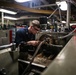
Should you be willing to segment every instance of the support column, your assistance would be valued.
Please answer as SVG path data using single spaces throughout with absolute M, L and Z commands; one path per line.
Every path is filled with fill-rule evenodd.
M 2 17 L 2 28 L 4 24 L 4 14 L 3 11 L 1 15 Z
M 66 21 L 66 25 L 69 29 L 70 25 L 70 19 L 71 11 L 70 6 L 70 2 L 67 1 L 67 13 L 66 17 L 67 16 Z

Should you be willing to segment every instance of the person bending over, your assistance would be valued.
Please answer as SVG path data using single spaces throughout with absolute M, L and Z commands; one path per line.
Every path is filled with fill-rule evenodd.
M 40 22 L 38 20 L 34 20 L 29 24 L 31 25 L 24 27 L 26 28 L 20 28 L 16 33 L 16 35 L 15 39 L 16 47 L 18 47 L 21 42 L 24 42 L 25 44 L 35 46 L 39 44 L 39 41 L 36 41 L 35 38 L 35 34 L 39 32 L 40 30 Z

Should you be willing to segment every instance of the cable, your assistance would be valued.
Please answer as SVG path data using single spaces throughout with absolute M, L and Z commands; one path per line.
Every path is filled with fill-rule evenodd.
M 25 75 L 25 73 L 28 72 L 31 65 L 33 61 L 39 50 L 41 46 L 45 41 L 45 40 L 41 42 L 40 43 L 37 48 L 32 58 L 32 59 L 26 68 L 22 74 L 23 75 Z M 28 75 L 28 73 L 26 74 L 27 75 Z
M 33 56 L 31 61 L 30 62 L 27 66 L 23 73 L 21 74 L 24 75 L 25 75 L 26 72 L 26 75 L 28 75 L 30 70 L 30 67 L 32 63 L 38 52 L 43 43 L 48 42 L 49 39 L 47 38 L 45 38 L 45 40 L 41 42 L 40 43 L 37 48 Z M 62 45 L 56 45 L 50 44 L 50 46 L 58 47 L 62 47 Z
M 73 34 L 76 30 L 76 28 L 67 35 L 60 37 L 57 38 L 59 39 L 63 39 L 71 35 L 73 35 Z

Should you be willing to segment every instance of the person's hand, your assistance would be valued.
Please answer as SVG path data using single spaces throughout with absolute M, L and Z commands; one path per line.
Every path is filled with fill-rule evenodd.
M 39 41 L 36 41 L 32 40 L 34 41 L 29 41 L 28 40 L 27 45 L 30 45 L 35 46 L 39 44 Z

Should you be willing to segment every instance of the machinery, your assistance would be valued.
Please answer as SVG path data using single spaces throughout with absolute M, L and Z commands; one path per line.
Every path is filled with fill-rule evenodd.
M 1 57 L 0 64 L 1 62 L 0 69 L 1 67 L 0 71 L 2 74 L 7 72 L 8 75 L 40 75 L 47 67 L 48 69 L 49 63 L 50 65 L 52 61 L 53 63 L 53 61 L 63 48 L 69 40 L 71 38 L 70 36 L 66 38 L 62 37 L 64 38 L 59 38 L 66 35 L 69 33 L 61 32 L 54 32 L 46 31 L 46 24 L 47 20 L 45 23 L 40 23 L 44 25 L 43 26 L 45 30 L 40 32 L 40 33 L 36 35 L 36 40 L 39 40 L 40 42 L 40 44 L 36 47 L 29 45 L 31 46 L 25 46 L 25 44 L 23 43 L 20 44 L 19 49 L 20 49 L 19 52 L 19 58 L 16 52 L 14 51 L 12 51 L 8 52 L 10 51 L 0 54 Z M 14 56 L 17 56 L 18 58 L 18 62 L 16 59 L 16 64 L 14 61 Z M 0 48 L 1 50 L 5 48 L 6 50 L 6 47 L 0 46 Z M 16 65 L 13 67 L 14 63 Z M 72 34 L 74 32 L 73 30 Z M 5 59 L 7 60 L 2 60 Z M 10 64 L 11 66 L 8 65 Z M 9 70 L 7 70 L 8 69 L 9 67 Z M 13 72 L 12 71 L 13 68 Z M 10 69 L 10 73 L 9 71 Z M 12 46 L 13 48 L 13 45 Z M 6 71 L 5 70 L 6 68 Z
M 55 59 L 49 66 L 41 75 L 76 75 L 76 65 L 75 67 L 76 60 L 75 55 L 76 57 L 76 36 L 73 36 L 66 45 L 61 51 Z
M 20 49 L 19 54 L 18 64 L 19 70 L 19 75 L 40 75 L 41 73 L 42 72 L 47 68 L 49 64 L 53 61 L 58 54 L 66 44 L 68 40 L 67 38 L 61 39 L 57 38 L 65 35 L 68 33 L 63 33 L 61 32 L 57 33 L 59 32 L 54 32 L 46 31 L 47 27 L 47 17 L 43 16 L 45 17 L 40 17 L 40 23 L 42 27 L 41 26 L 42 30 L 42 31 L 36 35 L 36 40 L 39 40 L 40 42 L 40 44 L 36 47 L 30 45 L 29 47 L 27 44 L 27 46 L 23 43 L 20 44 L 19 49 Z
M 17 63 L 18 65 L 17 61 L 18 55 L 18 51 L 12 50 L 13 46 L 15 46 L 15 44 L 13 43 L 9 44 L 0 46 L 0 75 L 18 75 L 18 68 Z
M 20 45 L 20 50 L 19 55 L 20 53 L 18 61 L 19 71 L 19 75 L 40 75 L 42 71 L 43 72 L 48 66 L 55 58 L 66 44 L 68 40 L 66 39 L 58 39 L 58 35 L 59 36 L 65 35 L 65 33 L 54 33 L 46 32 L 48 33 L 42 32 L 38 34 L 37 37 L 39 36 L 40 37 L 36 40 L 40 40 L 41 42 L 37 47 L 29 46 L 26 47 L 23 43 Z
M 5 75 L 40 75 L 43 71 L 49 67 L 49 63 L 50 65 L 52 61 L 53 62 L 56 57 L 61 51 L 68 41 L 69 41 L 70 37 L 64 38 L 62 39 L 58 38 L 58 37 L 66 35 L 68 33 L 58 33 L 52 32 L 54 33 L 48 32 L 42 31 L 44 32 L 39 32 L 41 33 L 37 34 L 38 39 L 37 37 L 36 40 L 40 40 L 41 41 L 39 45 L 36 47 L 30 46 L 32 45 L 28 46 L 25 46 L 24 43 L 21 44 L 19 50 L 20 48 L 20 51 L 12 50 L 11 46 L 12 48 L 14 44 L 7 45 L 1 46 L 0 47 L 0 74 Z

